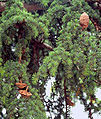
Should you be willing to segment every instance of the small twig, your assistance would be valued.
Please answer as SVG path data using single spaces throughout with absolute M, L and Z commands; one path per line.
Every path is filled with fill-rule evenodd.
M 94 24 L 96 31 L 100 31 L 101 30 L 101 26 L 98 24 L 97 20 L 94 19 L 90 17 L 91 22 Z
M 19 64 L 21 64 L 21 60 L 22 56 L 20 56 L 19 59 Z
M 99 82 L 95 80 L 93 80 L 94 82 L 100 85 L 101 85 L 101 82 Z

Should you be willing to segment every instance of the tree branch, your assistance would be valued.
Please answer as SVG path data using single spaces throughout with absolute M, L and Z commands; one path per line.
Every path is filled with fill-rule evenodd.
M 98 23 L 97 19 L 96 19 L 89 17 L 92 23 L 94 24 L 96 31 L 101 31 L 101 27 Z
M 39 10 L 45 10 L 45 8 L 42 8 L 40 5 L 36 4 L 31 4 L 23 3 L 24 8 L 28 9 L 26 10 L 30 12 L 32 11 Z M 6 5 L 6 1 L 2 1 L 1 3 L 0 1 L 0 12 L 3 12 L 5 9 Z

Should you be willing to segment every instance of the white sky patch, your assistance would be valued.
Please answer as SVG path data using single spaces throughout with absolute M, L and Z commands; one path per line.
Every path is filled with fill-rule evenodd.
M 81 103 L 80 105 L 80 101 L 78 101 L 75 106 L 71 108 L 71 116 L 75 119 L 88 119 L 88 112 L 86 112 L 84 111 L 84 107 Z M 101 115 L 98 114 L 98 113 L 94 113 L 96 114 L 93 114 L 93 118 L 96 119 L 101 119 Z
M 3 115 L 7 114 L 6 113 L 6 109 L 4 107 L 2 110 Z
M 54 37 L 57 38 L 57 36 Z
M 97 97 L 100 101 L 101 99 L 101 89 L 99 89 L 101 88 L 97 89 L 96 94 L 96 99 Z
M 78 100 L 74 107 L 71 107 L 71 117 L 73 117 L 75 119 L 88 119 L 88 112 L 85 112 L 84 109 L 84 105 L 79 103 L 81 102 Z M 52 77 L 48 82 L 46 86 L 46 96 L 48 100 L 50 97 L 51 89 L 51 85 L 52 87 L 54 80 L 55 82 L 55 78 Z M 96 99 L 97 97 L 100 101 L 101 99 L 101 89 L 97 89 L 96 94 Z M 98 114 L 98 113 L 94 113 L 96 114 L 93 114 L 93 118 L 96 119 L 101 119 L 101 115 Z M 48 117 L 50 113 L 46 112 L 46 114 Z M 52 118 L 54 119 L 54 117 L 55 115 L 51 113 L 52 114 Z M 88 95 L 84 94 L 84 98 L 85 97 Z M 63 119 L 63 117 L 60 118 Z
M 5 78 L 1 79 L 5 82 Z
M 71 116 L 75 119 L 88 119 L 88 113 L 86 112 L 84 112 L 84 107 L 81 103 L 80 105 L 80 101 L 78 101 L 73 108 L 72 106 L 71 109 Z
M 101 114 L 100 116 L 97 112 L 96 114 L 93 114 L 94 119 L 101 119 Z
M 17 97 L 17 99 L 20 99 L 21 95 L 20 93 Z
M 46 87 L 45 85 L 46 89 L 46 97 L 50 97 L 51 93 L 51 88 L 55 80 L 55 78 L 53 76 L 47 83 Z
M 16 49 L 14 46 L 11 46 L 11 49 L 14 53 Z

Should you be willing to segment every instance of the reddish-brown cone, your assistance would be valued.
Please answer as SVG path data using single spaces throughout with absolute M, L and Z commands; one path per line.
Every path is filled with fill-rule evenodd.
M 28 85 L 25 83 L 17 83 L 15 84 L 18 88 L 22 89 Z
M 32 94 L 29 92 L 27 92 L 28 88 L 28 85 L 26 89 L 27 90 L 19 90 L 19 92 L 22 96 L 23 97 L 27 98 L 31 96 Z
M 22 89 L 28 85 L 26 83 L 22 83 L 21 79 L 19 82 L 20 83 L 15 83 L 15 84 L 18 88 Z
M 83 29 L 87 28 L 89 23 L 89 15 L 88 17 L 87 13 L 84 12 L 80 17 L 80 24 L 82 28 Z

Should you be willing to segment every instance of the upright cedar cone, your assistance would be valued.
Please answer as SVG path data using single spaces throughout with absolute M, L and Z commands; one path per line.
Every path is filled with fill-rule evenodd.
M 80 17 L 80 24 L 82 28 L 83 29 L 87 28 L 89 23 L 89 15 L 88 17 L 87 13 L 84 12 Z

